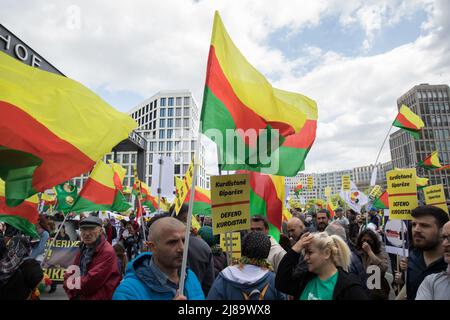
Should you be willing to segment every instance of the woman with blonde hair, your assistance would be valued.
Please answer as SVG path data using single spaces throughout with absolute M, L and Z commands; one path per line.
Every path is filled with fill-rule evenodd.
M 357 277 L 348 273 L 348 268 L 351 261 L 351 252 L 345 241 L 336 235 L 329 236 L 325 231 L 318 233 L 305 233 L 292 247 L 286 254 L 280 263 L 278 271 L 276 275 L 276 288 L 282 292 L 291 295 L 297 300 L 365 300 L 369 299 L 367 291 L 363 287 Z M 299 263 L 304 263 L 305 266 L 300 273 L 292 273 Z

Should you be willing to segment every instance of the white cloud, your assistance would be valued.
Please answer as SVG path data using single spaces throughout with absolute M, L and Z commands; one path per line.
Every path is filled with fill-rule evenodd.
M 98 0 L 19 1 L 2 0 L 1 22 L 66 74 L 96 90 L 100 88 L 114 92 L 128 91 L 140 95 L 144 100 L 159 90 L 189 88 L 201 102 L 214 10 L 218 9 L 232 38 L 241 51 L 256 68 L 266 75 L 276 75 L 276 87 L 303 93 L 316 100 L 319 108 L 319 122 L 316 142 L 307 159 L 307 171 L 324 171 L 349 168 L 373 162 L 379 147 L 396 112 L 396 98 L 418 83 L 450 83 L 450 23 L 448 17 L 450 2 L 446 0 L 385 0 L 285 1 L 275 2 L 270 0 L 232 1 L 150 1 L 136 0 L 131 2 Z M 378 55 L 352 58 L 316 47 L 306 48 L 302 56 L 288 59 L 281 49 L 268 46 L 269 35 L 282 29 L 287 35 L 318 26 L 325 17 L 336 16 L 341 24 L 336 29 L 359 25 L 366 35 L 360 46 L 368 51 L 377 40 L 377 36 L 383 28 L 400 24 L 420 8 L 425 8 L 429 19 L 422 25 L 423 35 L 415 41 Z M 216 153 L 210 149 L 208 158 L 210 168 L 215 166 Z M 80 9 L 80 27 L 73 18 L 74 5 Z M 381 160 L 389 160 L 389 149 L 386 145 Z M 134 107 L 130 104 L 124 111 Z

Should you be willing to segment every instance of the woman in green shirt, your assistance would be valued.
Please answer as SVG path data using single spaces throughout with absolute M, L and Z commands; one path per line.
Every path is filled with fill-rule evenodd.
M 296 299 L 305 300 L 364 300 L 368 299 L 368 294 L 356 276 L 352 275 L 347 272 L 350 261 L 351 253 L 346 243 L 338 236 L 334 235 L 330 236 L 325 232 L 319 233 L 305 233 L 293 247 L 286 254 L 280 263 L 278 271 L 276 275 L 276 288 L 282 292 L 291 295 Z M 293 276 L 293 272 L 299 263 L 304 265 L 300 267 L 301 272 Z

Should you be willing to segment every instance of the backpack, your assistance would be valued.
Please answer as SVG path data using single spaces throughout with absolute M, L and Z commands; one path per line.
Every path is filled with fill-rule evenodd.
M 242 293 L 244 300 L 264 300 L 264 297 L 268 289 L 269 285 L 269 283 L 267 283 L 263 288 L 261 291 L 257 289 L 252 290 L 250 293 L 247 293 L 243 291 Z

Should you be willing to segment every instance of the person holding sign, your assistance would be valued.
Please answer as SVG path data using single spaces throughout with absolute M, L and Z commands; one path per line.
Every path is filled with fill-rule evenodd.
M 442 240 L 442 244 L 444 251 L 444 260 L 447 265 L 447 270 L 439 273 L 432 274 L 427 276 L 422 283 L 419 288 L 416 296 L 416 300 L 450 300 L 450 222 L 447 222 L 443 227 L 441 236 Z
M 285 300 L 287 296 L 279 292 L 275 287 L 275 274 L 270 270 L 271 266 L 266 260 L 269 255 L 271 244 L 269 236 L 262 233 L 253 231 L 247 234 L 242 241 L 242 256 L 239 265 L 229 266 L 222 271 L 214 282 L 207 298 L 209 300 Z
M 351 261 L 351 251 L 343 239 L 336 235 L 329 236 L 325 231 L 320 233 L 305 233 L 300 239 L 284 257 L 280 263 L 279 270 L 276 276 L 276 288 L 282 292 L 294 296 L 294 300 L 368 300 L 369 298 L 367 293 L 356 276 L 347 272 Z M 307 264 L 308 269 L 294 277 L 292 271 L 296 266 L 302 254 Z
M 73 265 L 78 266 L 78 270 L 65 271 L 64 280 L 64 289 L 70 300 L 111 300 L 114 291 L 120 282 L 121 278 L 118 268 L 116 255 L 114 249 L 106 240 L 103 234 L 102 224 L 102 220 L 95 216 L 90 216 L 80 221 L 81 245 L 80 250 L 74 260 Z
M 441 209 L 433 206 L 420 206 L 412 211 L 412 228 L 413 248 L 409 253 L 407 268 L 407 276 L 406 291 L 408 300 L 415 300 L 418 288 L 426 276 L 444 271 L 447 267 L 443 257 L 443 249 L 441 236 L 442 228 L 449 220 L 448 214 Z
M 188 268 L 186 274 L 186 278 L 184 291 L 181 295 L 178 290 L 180 270 L 183 258 L 185 231 L 185 224 L 172 217 L 160 217 L 152 223 L 149 229 L 148 240 L 148 245 L 151 251 L 142 253 L 128 264 L 126 273 L 124 278 L 114 293 L 112 300 L 204 300 L 204 295 L 199 281 L 193 271 Z

